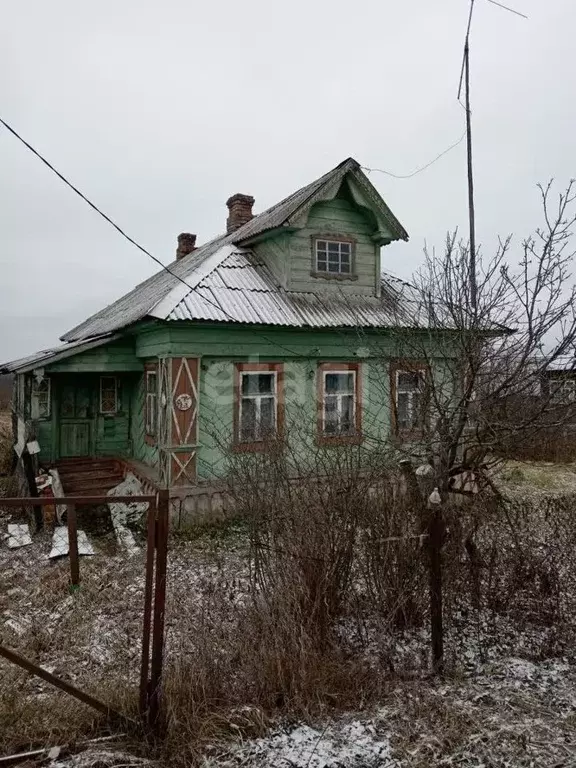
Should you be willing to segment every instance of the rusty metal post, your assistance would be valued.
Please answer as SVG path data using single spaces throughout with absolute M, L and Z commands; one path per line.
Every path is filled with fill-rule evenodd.
M 430 512 L 428 536 L 429 550 L 429 577 L 431 636 L 432 664 L 434 673 L 442 674 L 444 664 L 442 585 L 442 563 L 441 552 L 443 540 L 443 524 L 441 499 L 436 488 L 429 496 L 428 505 Z
M 67 505 L 67 522 L 69 546 L 70 571 L 71 577 L 71 588 L 74 589 L 78 588 L 80 583 L 79 566 L 79 560 L 77 534 L 77 527 L 76 508 L 74 504 Z
M 166 584 L 168 538 L 169 502 L 169 489 L 161 489 L 158 494 L 156 532 L 156 568 L 154 590 L 154 603 L 152 637 L 152 650 L 149 706 L 148 711 L 149 725 L 152 730 L 158 730 L 160 723 L 160 705 L 163 663 Z
M 0 656 L 13 664 L 42 679 L 80 701 L 104 714 L 109 718 L 115 718 L 124 720 L 128 719 L 104 703 L 98 700 L 71 684 L 53 675 L 38 665 L 31 662 L 12 650 L 4 646 L 0 645 Z
M 153 586 L 156 537 L 157 503 L 153 502 L 148 504 L 147 523 L 147 540 L 145 586 L 143 627 L 140 687 L 140 702 L 139 707 L 141 717 L 144 717 L 148 709 L 148 694 L 150 651 L 150 642 L 153 602 Z

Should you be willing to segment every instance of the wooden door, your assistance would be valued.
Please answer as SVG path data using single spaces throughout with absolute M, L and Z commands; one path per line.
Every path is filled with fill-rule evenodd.
M 94 431 L 94 387 L 89 380 L 79 378 L 63 382 L 60 392 L 60 454 L 61 458 L 89 456 L 93 453 L 92 443 Z

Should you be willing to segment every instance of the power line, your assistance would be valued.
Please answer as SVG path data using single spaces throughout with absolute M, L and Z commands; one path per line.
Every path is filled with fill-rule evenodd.
M 0 123 L 20 141 L 54 173 L 92 208 L 110 224 L 126 239 L 172 275 L 183 282 L 185 282 L 170 270 L 157 258 L 127 234 L 108 216 L 102 211 L 92 202 L 31 145 L 21 136 L 5 121 L 0 116 Z
M 88 198 L 61 173 L 14 129 L 4 120 L 0 116 L 0 123 L 23 144 L 71 189 L 95 211 L 109 223 L 113 226 L 116 231 L 129 242 L 154 261 L 165 271 L 192 291 L 193 287 L 140 244 L 131 237 L 106 214 Z M 287 351 L 296 358 L 307 358 L 307 356 L 289 348 L 259 332 L 262 339 Z M 237 322 L 237 318 L 233 317 L 225 308 L 213 301 L 203 294 L 202 299 L 227 317 L 231 322 Z
M 444 156 L 459 145 L 464 139 L 466 135 L 466 130 L 459 139 L 423 166 L 420 167 L 411 173 L 406 175 L 398 175 L 383 169 L 377 168 L 370 168 L 365 166 L 361 166 L 362 170 L 369 172 L 379 172 L 397 179 L 408 179 L 413 177 L 425 170 L 435 163 Z
M 5 120 L 0 117 L 0 123 L 11 133 L 29 150 L 97 213 L 115 229 L 120 235 L 159 265 L 165 271 L 178 281 L 187 287 L 190 291 L 195 290 L 188 282 L 177 274 L 130 236 L 106 214 L 74 185 L 12 127 Z M 288 352 L 296 359 L 308 359 L 308 356 L 288 347 L 258 331 L 258 335 L 264 340 Z M 227 317 L 232 322 L 239 322 L 225 308 L 210 299 L 204 292 L 201 299 Z M 461 142 L 465 136 L 462 136 L 457 143 L 443 152 L 433 162 Z
M 508 11 L 525 19 L 526 19 L 530 18 L 528 16 L 512 8 L 494 0 L 489 0 L 487 1 L 499 7 Z

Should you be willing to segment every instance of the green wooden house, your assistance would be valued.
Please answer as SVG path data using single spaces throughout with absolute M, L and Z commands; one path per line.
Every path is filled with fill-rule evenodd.
M 158 486 L 169 487 L 174 494 L 208 486 L 225 472 L 227 451 L 265 451 L 270 437 L 280 429 L 305 428 L 321 444 L 336 446 L 414 428 L 419 412 L 420 382 L 413 365 L 405 371 L 390 349 L 385 373 L 392 386 L 381 389 L 383 346 L 391 331 L 418 325 L 405 283 L 385 273 L 387 243 L 407 239 L 407 234 L 355 160 L 349 159 L 262 213 L 253 215 L 254 198 L 239 194 L 229 197 L 226 233 L 199 247 L 194 235 L 180 234 L 176 261 L 61 337 L 62 346 L 1 366 L 0 372 L 15 373 L 14 415 L 16 451 L 20 455 L 29 441 L 38 441 L 42 464 L 105 461 L 129 466 Z

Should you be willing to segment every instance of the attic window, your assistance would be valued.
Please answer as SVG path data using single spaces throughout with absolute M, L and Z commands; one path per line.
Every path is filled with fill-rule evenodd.
M 315 271 L 318 275 L 335 276 L 352 276 L 352 268 L 354 244 L 353 240 L 343 239 L 330 239 L 316 238 L 314 241 Z

